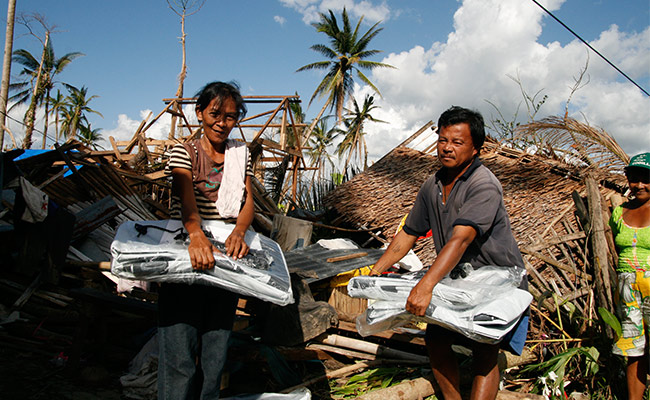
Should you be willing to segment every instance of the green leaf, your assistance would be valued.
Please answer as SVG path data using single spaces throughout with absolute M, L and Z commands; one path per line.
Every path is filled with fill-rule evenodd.
M 598 307 L 598 312 L 602 320 L 610 326 L 616 333 L 618 337 L 622 337 L 622 328 L 620 323 L 616 316 L 608 310 L 602 307 Z
M 585 349 L 585 351 L 589 357 L 586 357 L 585 363 L 587 370 L 587 374 L 591 376 L 595 376 L 599 370 L 599 366 L 597 362 L 600 354 L 598 350 L 594 347 L 590 347 Z

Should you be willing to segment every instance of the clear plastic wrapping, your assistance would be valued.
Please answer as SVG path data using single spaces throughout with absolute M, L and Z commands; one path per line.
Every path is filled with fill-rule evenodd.
M 250 247 L 249 254 L 241 259 L 235 260 L 220 253 L 214 253 L 215 267 L 209 270 L 199 271 L 192 269 L 188 249 L 188 241 L 181 222 L 176 220 L 163 220 L 159 221 L 128 221 L 119 226 L 111 246 L 111 270 L 116 276 L 127 279 L 164 282 L 174 282 L 192 284 L 196 283 L 220 287 L 242 295 L 251 296 L 283 306 L 293 302 L 289 273 L 282 251 L 276 242 L 252 231 L 247 231 L 245 241 Z M 203 221 L 202 228 L 215 247 L 224 249 L 224 242 L 235 226 L 221 221 Z
M 405 310 L 406 301 L 411 290 L 419 281 L 425 271 L 409 273 L 392 277 L 379 277 L 361 276 L 352 278 L 348 286 L 350 296 L 377 300 L 370 304 L 366 312 L 357 318 L 357 329 L 361 335 L 365 336 L 404 325 L 409 322 L 418 321 L 437 324 L 458 332 L 476 341 L 490 343 L 498 342 L 513 326 L 532 301 L 532 296 L 526 291 L 518 288 L 521 280 L 525 278 L 525 271 L 521 268 L 507 268 L 491 266 L 486 266 L 476 270 L 465 270 L 462 278 L 444 277 L 434 288 L 431 302 L 424 317 L 417 317 Z

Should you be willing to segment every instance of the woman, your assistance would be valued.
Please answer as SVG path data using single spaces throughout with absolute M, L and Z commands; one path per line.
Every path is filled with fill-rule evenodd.
M 650 153 L 643 153 L 633 157 L 625 170 L 631 194 L 631 200 L 613 210 L 610 222 L 619 256 L 617 269 L 619 298 L 618 305 L 623 330 L 623 334 L 614 345 L 613 353 L 628 357 L 626 372 L 629 399 L 642 399 L 645 388 L 648 369 L 648 335 L 650 327 Z
M 206 270 L 214 267 L 213 252 L 218 252 L 201 229 L 202 219 L 229 219 L 236 224 L 225 242 L 226 255 L 235 258 L 245 257 L 250 248 L 243 238 L 253 219 L 254 211 L 250 177 L 252 170 L 246 144 L 227 138 L 233 128 L 246 112 L 246 107 L 237 86 L 231 83 L 213 82 L 206 85 L 197 95 L 196 114 L 203 131 L 202 138 L 176 145 L 173 149 L 167 167 L 172 176 L 172 218 L 181 219 L 190 239 L 188 249 L 193 269 Z M 158 399 L 218 399 L 219 395 L 222 369 L 226 360 L 227 346 L 234 319 L 237 298 L 234 293 L 211 286 L 176 284 L 161 284 L 159 295 L 159 346 Z M 201 374 L 197 374 L 197 358 Z

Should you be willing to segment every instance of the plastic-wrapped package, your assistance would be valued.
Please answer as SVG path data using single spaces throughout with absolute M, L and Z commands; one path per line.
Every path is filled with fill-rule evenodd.
M 432 299 L 424 317 L 418 317 L 406 311 L 405 306 L 410 291 L 418 282 L 424 273 L 406 274 L 396 277 L 374 277 L 362 276 L 353 278 L 348 285 L 348 293 L 353 297 L 361 297 L 378 300 L 370 304 L 366 312 L 357 318 L 357 329 L 361 335 L 365 336 L 404 325 L 409 322 L 420 321 L 436 324 L 458 332 L 476 341 L 488 343 L 498 342 L 508 333 L 532 300 L 531 294 L 517 287 L 525 275 L 524 269 L 487 266 L 470 272 L 463 278 L 454 279 L 448 276 L 444 278 L 434 288 Z
M 302 387 L 295 390 L 291 392 L 286 394 L 272 393 L 267 393 L 247 395 L 241 395 L 233 397 L 225 398 L 221 400 L 311 400 L 311 392 L 306 388 Z
M 189 242 L 181 222 L 177 220 L 162 220 L 160 221 L 128 221 L 119 226 L 111 246 L 111 271 L 118 277 L 137 280 L 213 285 L 244 295 L 254 297 L 283 306 L 293 302 L 289 273 L 283 254 L 278 244 L 270 239 L 251 231 L 246 232 L 245 240 L 250 248 L 249 254 L 241 259 L 235 260 L 220 253 L 214 253 L 215 267 L 209 270 L 199 271 L 192 269 L 188 249 Z M 211 242 L 219 249 L 224 249 L 224 242 L 235 226 L 221 221 L 203 221 L 202 228 Z
M 491 266 L 486 266 L 479 269 L 464 273 L 467 277 L 455 279 L 449 276 L 444 277 L 433 289 L 431 305 L 444 306 L 451 309 L 469 309 L 498 296 L 514 287 L 518 286 L 525 274 L 525 270 L 518 268 L 506 268 Z M 377 277 L 369 276 L 360 276 L 352 278 L 348 285 L 348 294 L 352 297 L 380 300 L 392 300 L 405 302 L 413 288 L 427 271 L 417 271 L 408 273 Z

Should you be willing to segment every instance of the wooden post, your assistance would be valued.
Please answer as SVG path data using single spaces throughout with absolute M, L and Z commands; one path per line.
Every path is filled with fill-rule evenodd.
M 590 235 L 593 261 L 594 275 L 596 284 L 597 294 L 600 306 L 604 307 L 613 312 L 613 305 L 611 285 L 609 270 L 608 244 L 605 235 L 605 228 L 602 214 L 601 195 L 596 181 L 590 175 L 585 180 L 587 188 L 589 215 L 591 230 Z

